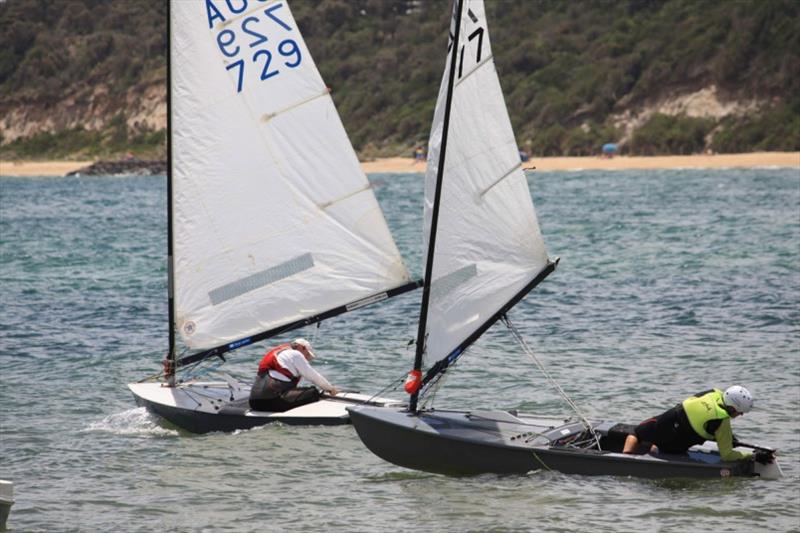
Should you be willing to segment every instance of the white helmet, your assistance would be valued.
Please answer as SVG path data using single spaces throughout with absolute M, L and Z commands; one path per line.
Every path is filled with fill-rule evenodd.
M 723 394 L 724 405 L 732 407 L 738 412 L 743 414 L 748 412 L 752 409 L 753 403 L 753 398 L 750 392 L 745 388 L 738 385 L 727 387 Z

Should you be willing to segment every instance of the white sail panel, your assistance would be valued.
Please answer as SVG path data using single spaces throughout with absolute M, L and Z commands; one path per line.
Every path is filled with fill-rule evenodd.
M 547 266 L 547 254 L 524 173 L 521 169 L 518 150 L 494 64 L 482 0 L 465 0 L 462 14 L 444 169 L 433 263 L 431 293 L 426 328 L 428 361 L 438 360 L 448 355 L 529 284 Z M 426 176 L 425 237 L 429 235 L 441 145 L 450 61 L 449 55 L 439 93 L 429 144 L 429 158 Z
M 174 264 L 176 323 L 185 343 L 192 348 L 206 348 L 240 339 L 403 284 L 410 279 L 377 202 L 353 150 L 328 91 L 314 63 L 286 2 L 208 0 L 204 2 L 172 1 L 171 25 Z

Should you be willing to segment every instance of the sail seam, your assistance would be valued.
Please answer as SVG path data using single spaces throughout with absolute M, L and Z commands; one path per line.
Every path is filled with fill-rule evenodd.
M 481 192 L 479 196 L 482 199 L 490 190 L 520 169 L 521 165 L 516 163 L 511 169 Z
M 266 114 L 262 116 L 262 122 L 268 122 L 279 115 L 304 105 L 319 98 L 326 96 L 330 93 L 330 88 L 326 87 L 321 93 L 311 96 L 296 103 L 290 105 L 282 109 Z

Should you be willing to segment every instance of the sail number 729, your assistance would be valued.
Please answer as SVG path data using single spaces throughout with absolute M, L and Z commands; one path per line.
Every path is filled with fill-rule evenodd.
M 284 7 L 284 3 L 277 3 L 235 22 L 238 28 L 232 25 L 216 33 L 216 43 L 221 53 L 226 57 L 234 60 L 226 65 L 225 69 L 235 75 L 237 93 L 241 93 L 247 80 L 254 77 L 260 81 L 264 81 L 279 75 L 284 67 L 297 68 L 302 62 L 302 53 L 299 45 L 294 39 L 288 38 L 273 41 L 273 31 L 292 32 L 293 29 L 279 11 Z M 219 10 L 212 0 L 206 0 L 206 8 L 210 27 L 213 28 L 215 20 L 227 21 L 223 12 Z M 239 10 L 234 10 L 230 2 L 225 2 L 232 12 L 229 17 L 244 11 L 244 6 Z M 276 46 L 271 44 L 277 42 Z

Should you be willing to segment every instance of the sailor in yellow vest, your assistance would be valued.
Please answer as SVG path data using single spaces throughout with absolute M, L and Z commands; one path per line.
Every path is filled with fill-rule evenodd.
M 634 435 L 629 435 L 625 442 L 623 453 L 635 453 L 640 441 L 652 444 L 651 451 L 674 454 L 685 454 L 690 447 L 709 440 L 717 442 L 720 456 L 723 461 L 733 461 L 749 459 L 754 454 L 732 450 L 735 442 L 730 420 L 750 411 L 753 405 L 753 398 L 749 391 L 742 386 L 734 385 L 723 391 L 716 389 L 704 391 L 688 398 L 676 406 L 653 418 L 646 420 L 637 426 Z M 755 459 L 765 464 L 772 461 L 772 455 L 767 452 L 757 452 Z

